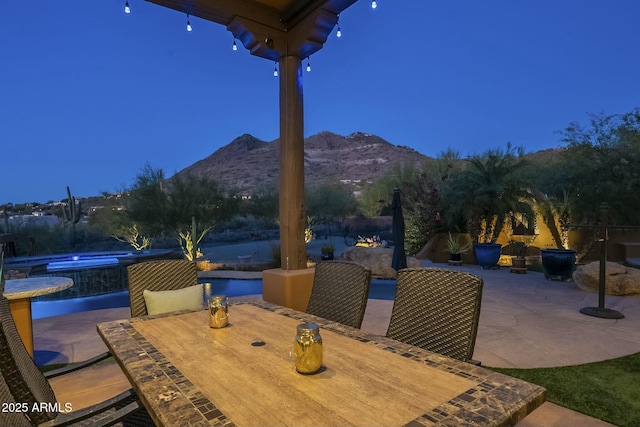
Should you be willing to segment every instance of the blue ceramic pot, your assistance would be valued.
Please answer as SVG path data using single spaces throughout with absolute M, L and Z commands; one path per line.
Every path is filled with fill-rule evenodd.
M 568 249 L 541 249 L 542 265 L 547 279 L 553 279 L 566 280 L 570 278 L 575 269 L 576 255 L 576 251 Z
M 474 244 L 474 253 L 478 264 L 484 269 L 491 269 L 498 268 L 498 262 L 500 258 L 502 245 L 494 243 L 482 243 L 480 244 Z

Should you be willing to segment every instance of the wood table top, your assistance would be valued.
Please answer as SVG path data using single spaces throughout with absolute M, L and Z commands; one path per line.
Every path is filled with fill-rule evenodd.
M 513 425 L 544 402 L 544 388 L 392 340 L 259 300 L 231 303 L 229 310 L 230 326 L 212 330 L 208 325 L 208 311 L 182 312 L 178 314 L 143 317 L 99 324 L 98 331 L 136 390 L 156 423 L 161 426 L 204 425 L 273 426 L 357 426 L 428 426 L 443 425 L 500 426 Z M 305 322 L 318 323 L 323 341 L 324 358 L 322 371 L 312 376 L 296 373 L 290 353 L 297 325 Z

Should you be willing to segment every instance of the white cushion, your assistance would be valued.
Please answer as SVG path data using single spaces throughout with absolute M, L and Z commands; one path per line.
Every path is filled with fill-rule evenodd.
M 188 309 L 191 310 L 198 309 L 203 307 L 203 285 L 200 284 L 176 290 L 154 291 L 144 290 L 143 294 L 148 314 L 150 315 Z

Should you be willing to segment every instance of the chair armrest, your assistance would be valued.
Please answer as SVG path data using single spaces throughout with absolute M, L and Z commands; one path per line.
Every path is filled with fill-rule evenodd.
M 91 425 L 92 427 L 112 425 L 140 410 L 144 410 L 138 400 L 134 391 L 130 389 L 101 403 L 68 413 L 61 413 L 54 419 L 39 425 L 39 427 L 57 427 L 72 426 L 84 421 L 83 425 Z M 117 404 L 121 407 L 116 408 Z
M 111 355 L 108 351 L 83 362 L 76 363 L 57 369 L 50 371 L 44 373 L 45 378 L 49 379 L 72 372 L 79 370 L 97 363 L 104 360 L 108 359 Z

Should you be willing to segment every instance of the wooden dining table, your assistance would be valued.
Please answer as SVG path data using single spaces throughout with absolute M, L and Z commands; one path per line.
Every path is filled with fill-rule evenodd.
M 462 362 L 393 340 L 260 300 L 231 301 L 229 308 L 229 326 L 218 329 L 209 328 L 208 310 L 181 312 L 101 323 L 97 326 L 98 332 L 123 370 L 156 424 L 160 426 L 344 426 L 512 426 L 544 402 L 545 388 L 474 365 Z M 290 354 L 298 323 L 318 323 L 323 343 L 323 365 L 318 373 L 306 376 L 297 372 Z

